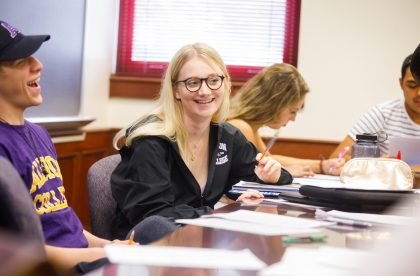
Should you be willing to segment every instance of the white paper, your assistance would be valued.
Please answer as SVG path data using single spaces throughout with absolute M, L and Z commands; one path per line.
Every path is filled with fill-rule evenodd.
M 338 176 L 334 176 L 317 174 L 314 176 L 306 177 L 294 178 L 293 183 L 296 183 L 302 185 L 310 185 L 324 187 L 342 187 L 343 185 Z
M 364 222 L 377 224 L 398 225 L 408 225 L 413 224 L 417 221 L 414 217 L 410 217 L 391 215 L 376 214 L 362 213 L 356 213 L 344 212 L 335 210 L 331 210 L 333 211 L 326 212 L 327 215 L 335 218 L 350 220 L 356 222 Z
M 323 227 L 333 225 L 330 222 L 320 221 L 273 214 L 243 210 L 239 210 L 231 213 L 221 213 L 210 215 L 206 215 L 196 219 L 186 219 L 176 220 L 177 223 L 196 225 L 206 227 L 229 230 L 248 233 L 266 235 L 279 235 L 298 234 L 318 232 L 312 228 Z
M 266 268 L 259 273 L 260 276 L 269 276 L 273 275 L 280 276 L 284 275 L 291 276 L 301 276 L 305 275 L 309 276 L 316 275 L 329 276 L 346 275 L 350 272 L 356 270 L 360 264 L 364 263 L 366 259 L 372 256 L 372 253 L 352 249 L 324 246 L 316 249 L 312 248 L 305 248 L 289 247 L 286 251 L 281 261 Z
M 282 227 L 299 228 L 306 228 L 321 227 L 326 226 L 331 224 L 320 221 L 317 221 L 312 219 L 308 219 L 292 217 L 283 215 L 273 214 L 260 212 L 245 210 L 239 210 L 234 212 L 226 213 L 220 213 L 207 216 L 212 217 L 223 218 L 228 220 L 246 222 L 257 224 L 272 226 Z
M 420 138 L 410 137 L 389 137 L 389 154 L 392 156 L 396 156 L 398 151 L 402 152 L 401 153 L 401 159 L 411 166 L 416 165 L 420 165 Z
M 177 223 L 213 228 L 253 234 L 271 236 L 281 235 L 304 234 L 318 233 L 320 230 L 315 229 L 311 228 L 300 228 L 302 229 L 287 227 L 281 228 L 279 227 L 264 225 L 250 223 L 237 221 L 232 221 L 221 218 L 199 218 L 195 219 L 184 219 L 176 220 Z
M 382 183 L 374 183 L 366 181 L 358 180 L 353 181 L 348 183 L 341 182 L 339 177 L 337 176 L 322 175 L 316 174 L 315 176 L 311 177 L 295 178 L 293 182 L 297 184 L 304 185 L 310 185 L 325 188 L 341 188 L 352 189 L 375 190 L 390 190 L 387 186 Z
M 263 202 L 272 202 L 278 204 L 282 204 L 286 205 L 295 206 L 303 208 L 314 211 L 315 210 L 322 208 L 321 209 L 325 208 L 316 205 L 304 204 L 300 203 L 290 202 L 284 199 L 278 198 L 280 199 L 271 199 L 265 198 L 264 197 Z
M 160 266 L 182 267 L 203 268 L 233 269 L 252 270 L 260 270 L 267 265 L 259 259 L 248 249 L 234 251 L 234 250 L 213 249 L 203 248 L 181 247 L 159 246 L 139 246 L 117 245 L 106 245 L 105 249 L 107 256 L 112 263 L 141 265 Z

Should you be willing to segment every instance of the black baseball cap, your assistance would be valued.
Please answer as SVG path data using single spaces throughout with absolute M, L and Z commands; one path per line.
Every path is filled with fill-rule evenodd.
M 40 47 L 42 43 L 50 39 L 50 35 L 36 35 L 26 36 L 21 33 L 18 29 L 3 21 L 0 21 L 0 61 L 14 60 L 30 56 L 36 52 Z

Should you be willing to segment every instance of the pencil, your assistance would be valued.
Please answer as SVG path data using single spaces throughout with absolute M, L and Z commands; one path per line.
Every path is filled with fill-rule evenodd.
M 279 130 L 278 128 L 272 137 L 267 145 L 267 146 L 260 159 L 261 161 L 263 158 L 267 153 L 273 145 L 276 140 L 277 137 L 280 131 L 280 129 Z
M 128 242 L 128 245 L 132 245 L 134 241 L 135 230 L 133 230 L 130 235 Z

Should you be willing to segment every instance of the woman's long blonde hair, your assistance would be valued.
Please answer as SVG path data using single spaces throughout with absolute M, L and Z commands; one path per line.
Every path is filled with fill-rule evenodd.
M 165 136 L 171 140 L 177 142 L 181 154 L 184 158 L 186 152 L 188 135 L 183 120 L 183 109 L 181 101 L 175 99 L 175 87 L 174 83 L 178 80 L 179 73 L 184 64 L 195 57 L 201 58 L 212 65 L 217 65 L 222 71 L 225 78 L 223 85 L 224 91 L 222 103 L 218 110 L 215 113 L 212 118 L 212 123 L 219 123 L 225 121 L 229 112 L 229 100 L 231 88 L 231 81 L 225 65 L 219 54 L 211 47 L 202 43 L 197 43 L 184 46 L 175 54 L 170 63 L 163 78 L 159 100 L 159 108 L 152 113 L 142 117 L 137 120 L 128 127 L 121 130 L 115 135 L 113 142 L 114 147 L 119 150 L 117 143 L 123 137 L 127 135 L 125 143 L 129 147 L 135 138 L 142 136 L 155 135 Z M 149 115 L 155 115 L 161 120 L 147 120 L 143 122 Z
M 277 118 L 284 109 L 300 100 L 309 90 L 308 86 L 303 78 L 294 66 L 285 63 L 281 64 L 274 64 L 265 68 L 245 83 L 231 100 L 231 107 L 228 119 L 241 119 L 249 123 L 259 124 L 263 125 Z

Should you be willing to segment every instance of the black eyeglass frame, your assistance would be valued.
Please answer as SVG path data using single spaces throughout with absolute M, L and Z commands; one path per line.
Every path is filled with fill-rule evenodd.
M 195 93 L 201 89 L 203 82 L 204 81 L 209 89 L 213 91 L 219 89 L 222 87 L 225 77 L 226 76 L 220 75 L 214 75 L 221 79 L 221 83 L 219 87 L 217 88 L 211 88 L 208 83 L 209 78 L 213 77 L 215 76 L 210 76 L 206 78 L 191 77 L 184 80 L 175 81 L 174 84 L 183 83 L 184 83 L 185 87 L 189 92 L 194 93 Z M 196 90 L 192 91 L 187 87 L 187 81 L 191 80 L 192 79 L 196 79 L 200 80 L 200 84 L 198 88 Z

